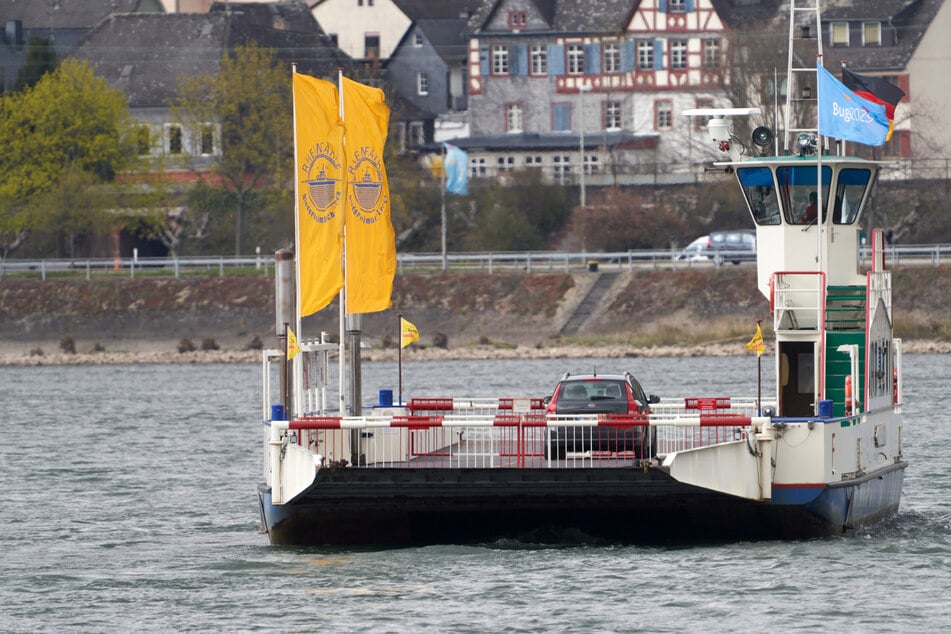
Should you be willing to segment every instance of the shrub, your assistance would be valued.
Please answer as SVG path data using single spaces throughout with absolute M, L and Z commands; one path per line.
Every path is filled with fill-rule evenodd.
M 192 341 L 188 338 L 182 338 L 178 344 L 177 349 L 179 353 L 183 353 L 195 351 L 195 347 Z
M 66 354 L 76 354 L 76 349 L 74 339 L 70 336 L 65 336 L 60 339 L 59 347 L 62 352 Z
M 39 347 L 37 347 L 30 350 L 30 356 L 43 356 L 44 354 L 43 350 Z
M 448 338 L 446 334 L 437 332 L 433 337 L 433 345 L 439 348 L 448 349 Z
M 205 337 L 202 341 L 201 346 L 201 351 L 211 351 L 220 349 L 214 338 L 209 337 Z
M 255 334 L 246 346 L 246 350 L 259 350 L 263 349 L 263 343 L 259 337 Z

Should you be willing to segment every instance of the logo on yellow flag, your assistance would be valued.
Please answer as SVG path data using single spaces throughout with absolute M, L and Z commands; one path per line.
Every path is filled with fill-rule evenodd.
M 288 327 L 287 332 L 287 360 L 289 361 L 293 359 L 301 350 L 296 336 L 292 330 Z
M 401 325 L 401 348 L 404 348 L 413 342 L 418 341 L 419 339 L 419 334 L 416 326 L 404 318 L 400 317 Z
M 757 352 L 757 356 L 761 356 L 765 349 L 765 345 L 760 324 L 757 324 L 756 330 L 752 338 L 745 346 L 748 350 Z

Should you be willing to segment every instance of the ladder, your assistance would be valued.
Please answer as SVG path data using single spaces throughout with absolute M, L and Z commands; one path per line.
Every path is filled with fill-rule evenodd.
M 799 127 L 794 112 L 806 115 L 800 120 L 817 121 L 816 116 L 809 116 L 809 110 L 814 115 L 817 104 L 817 78 L 816 62 L 822 59 L 822 27 L 818 0 L 800 1 L 790 0 L 789 32 L 784 135 L 784 150 L 789 154 L 791 142 L 797 140 L 801 133 L 818 137 L 818 127 L 807 128 Z

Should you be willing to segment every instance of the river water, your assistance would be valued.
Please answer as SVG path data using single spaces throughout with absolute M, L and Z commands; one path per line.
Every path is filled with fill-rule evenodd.
M 278 548 L 259 533 L 255 489 L 260 477 L 260 368 L 255 364 L 0 368 L 0 409 L 3 413 L 0 476 L 4 500 L 0 523 L 0 631 L 365 631 L 701 631 L 789 629 L 839 631 L 935 631 L 951 629 L 951 413 L 944 407 L 951 357 L 936 355 L 905 356 L 906 454 L 910 460 L 900 514 L 853 536 L 790 542 L 760 542 L 663 548 L 587 543 L 548 545 L 503 541 L 472 545 L 392 549 Z M 666 396 L 715 396 L 756 393 L 756 361 L 746 358 L 409 362 L 403 368 L 403 396 L 543 396 L 565 370 L 634 371 L 648 391 Z M 396 363 L 365 363 L 363 377 L 365 400 L 373 400 L 377 386 L 398 390 Z M 764 357 L 764 377 L 770 375 L 771 360 Z

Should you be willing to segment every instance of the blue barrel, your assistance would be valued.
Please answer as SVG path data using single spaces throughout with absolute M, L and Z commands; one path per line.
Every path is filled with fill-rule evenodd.
M 271 409 L 271 421 L 281 421 L 286 420 L 285 411 L 285 407 L 281 404 L 272 404 Z
M 831 418 L 833 415 L 833 400 L 821 400 L 818 404 L 818 416 L 822 418 Z
M 393 407 L 393 391 L 390 389 L 379 389 L 379 407 Z

